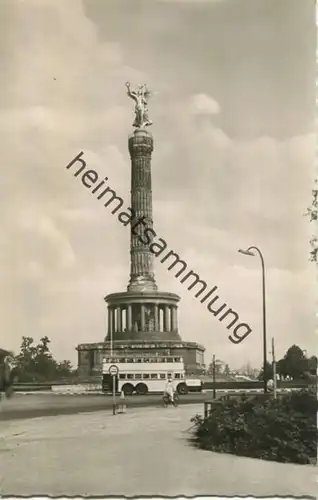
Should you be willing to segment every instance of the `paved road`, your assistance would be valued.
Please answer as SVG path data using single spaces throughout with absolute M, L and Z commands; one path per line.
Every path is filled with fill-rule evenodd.
M 51 392 L 45 393 L 31 394 L 27 395 L 16 393 L 13 398 L 9 400 L 3 399 L 0 403 L 0 421 L 25 418 L 32 418 L 42 416 L 51 416 L 65 414 L 71 414 L 83 412 L 93 412 L 106 409 L 111 410 L 112 406 L 112 397 L 99 394 L 88 394 L 84 395 L 72 394 L 55 394 Z M 126 404 L 131 408 L 145 406 L 161 406 L 161 395 L 134 396 L 126 397 Z M 212 399 L 213 395 L 213 391 L 206 391 L 205 394 L 196 393 L 180 396 L 179 401 L 180 405 L 198 403 L 208 399 Z M 244 392 L 254 392 L 252 391 L 227 391 L 226 393 L 238 394 Z M 216 391 L 217 398 L 223 396 L 226 392 Z M 115 401 L 119 401 L 118 395 Z
M 1 495 L 50 495 L 54 496 L 121 495 L 177 495 L 244 495 L 267 496 L 288 495 L 315 495 L 315 467 L 274 463 L 199 450 L 192 447 L 187 440 L 189 436 L 190 417 L 201 411 L 201 405 L 185 405 L 178 408 L 140 408 L 130 409 L 127 414 L 112 416 L 108 411 L 75 415 L 63 415 L 5 422 L 1 423 L 3 442 L 0 451 L 3 477 L 1 487 Z
M 101 395 L 63 395 L 47 394 L 25 395 L 15 394 L 14 397 L 8 400 L 4 399 L 0 404 L 0 421 L 25 418 L 31 418 L 43 416 L 48 416 L 72 414 L 84 412 L 92 412 L 104 410 L 112 411 L 112 397 Z M 162 407 L 162 395 L 148 395 L 146 396 L 136 396 L 126 397 L 126 403 L 128 408 L 132 408 L 144 406 L 153 406 Z M 180 405 L 202 402 L 212 396 L 205 394 L 192 394 L 179 397 L 179 401 Z M 118 396 L 115 401 L 119 402 Z

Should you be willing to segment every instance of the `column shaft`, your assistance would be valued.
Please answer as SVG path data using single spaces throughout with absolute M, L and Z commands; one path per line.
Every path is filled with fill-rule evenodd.
M 132 330 L 132 307 L 130 303 L 127 307 L 127 330 L 130 331 Z
M 129 148 L 131 159 L 131 207 L 135 215 L 134 219 L 131 223 L 131 239 L 130 252 L 131 258 L 129 290 L 158 290 L 155 282 L 153 266 L 154 256 L 149 249 L 149 242 L 145 241 L 144 231 L 146 227 L 151 229 L 153 225 L 152 214 L 151 166 L 151 156 L 153 149 L 153 139 L 151 134 L 144 130 L 135 130 L 129 139 Z M 142 218 L 143 223 L 136 223 Z
M 113 307 L 111 307 L 112 326 L 112 336 L 115 332 L 116 330 L 116 309 Z
M 169 308 L 168 306 L 164 306 L 164 330 L 165 332 L 170 331 L 169 328 Z
M 122 315 L 121 306 L 117 306 L 117 332 L 121 332 L 122 328 L 121 313 Z
M 113 315 L 113 309 L 110 307 L 108 307 L 108 336 L 110 337 L 113 333 L 114 328 Z
M 154 304 L 154 330 L 156 331 L 160 331 L 159 322 L 159 312 L 158 305 L 156 304 Z
M 173 319 L 173 306 L 171 306 L 169 307 L 170 315 L 170 331 L 173 331 L 174 330 Z
M 177 313 L 177 307 L 173 306 L 172 306 L 171 310 L 172 316 L 172 331 L 176 331 L 178 330 Z
M 141 304 L 141 331 L 144 331 L 145 327 L 145 308 L 143 304 Z

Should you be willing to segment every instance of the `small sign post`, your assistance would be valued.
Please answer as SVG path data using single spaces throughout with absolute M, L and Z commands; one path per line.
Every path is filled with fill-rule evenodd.
M 274 338 L 272 338 L 272 358 L 273 364 L 272 362 L 273 370 L 273 383 L 274 381 L 273 387 L 273 391 L 274 399 L 278 398 L 277 397 L 277 383 L 276 366 L 275 351 L 275 347 Z
M 216 399 L 216 363 L 215 354 L 213 354 L 212 368 L 213 370 L 213 399 Z
M 118 368 L 116 365 L 111 365 L 109 368 L 109 373 L 112 377 L 112 385 L 113 403 L 113 415 L 117 414 L 116 413 L 116 390 L 115 392 L 116 386 L 116 377 L 118 374 L 119 369 Z

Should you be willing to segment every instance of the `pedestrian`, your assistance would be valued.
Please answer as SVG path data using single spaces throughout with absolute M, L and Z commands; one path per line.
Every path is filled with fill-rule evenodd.
M 121 390 L 120 395 L 120 411 L 121 413 L 125 413 L 126 409 L 125 399 L 125 395 L 123 390 Z

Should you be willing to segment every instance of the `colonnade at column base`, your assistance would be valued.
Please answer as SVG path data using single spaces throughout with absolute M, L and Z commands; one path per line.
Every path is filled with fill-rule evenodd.
M 161 292 L 154 290 L 128 290 L 130 291 L 110 294 L 104 298 L 108 306 L 108 323 L 106 340 L 121 341 L 136 341 L 140 340 L 145 341 L 149 340 L 154 341 L 182 341 L 178 331 L 178 304 L 180 297 L 176 294 L 165 292 Z

